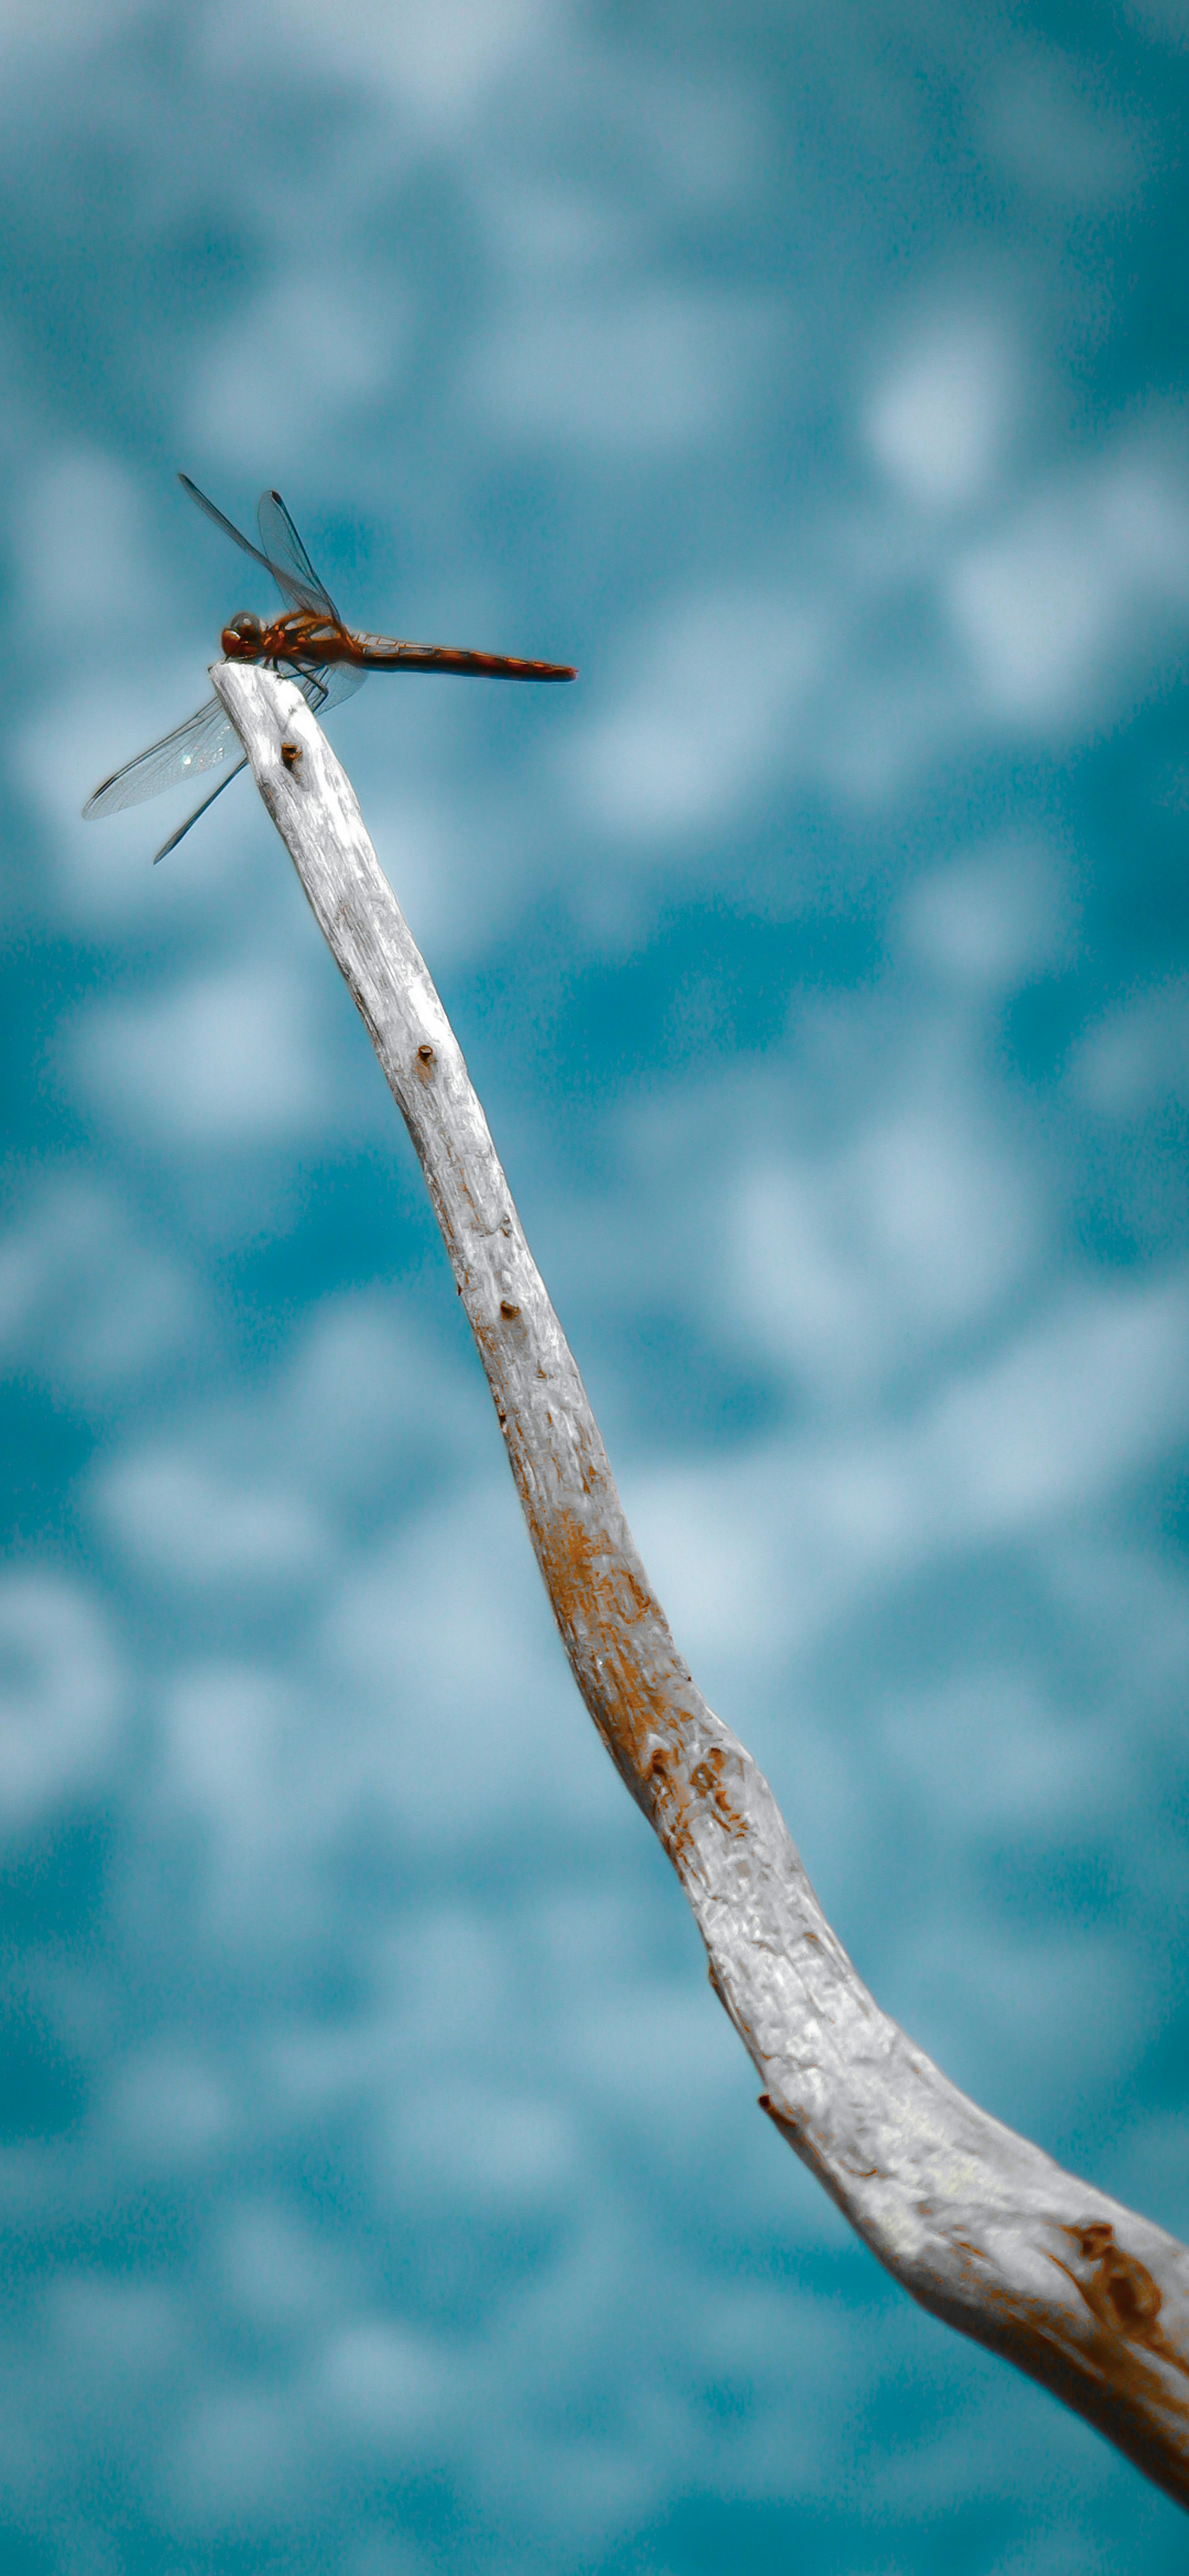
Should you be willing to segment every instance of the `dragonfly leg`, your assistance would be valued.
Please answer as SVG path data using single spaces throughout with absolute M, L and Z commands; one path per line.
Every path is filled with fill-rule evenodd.
M 291 663 L 284 667 L 300 689 L 312 711 L 316 714 L 325 703 L 328 695 L 327 689 L 310 668 L 297 663 Z M 280 675 L 282 665 L 274 662 L 271 666 Z

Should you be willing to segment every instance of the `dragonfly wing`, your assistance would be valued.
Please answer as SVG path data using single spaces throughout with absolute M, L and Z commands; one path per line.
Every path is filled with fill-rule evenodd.
M 178 479 L 195 503 L 232 542 L 270 573 L 286 595 L 290 595 L 291 587 L 288 581 L 282 580 L 280 567 L 243 535 L 218 507 L 206 497 L 185 473 L 179 473 Z M 290 604 L 301 607 L 307 604 L 304 599 L 293 595 Z
M 238 747 L 238 736 L 222 705 L 213 696 L 188 720 L 102 782 L 82 808 L 86 818 L 102 817 L 153 797 L 172 786 L 224 763 L 230 750 Z
M 296 671 L 296 680 L 313 712 L 319 715 L 328 712 L 356 692 L 363 684 L 368 675 L 366 671 L 349 665 L 316 666 L 316 668 Z
M 321 712 L 350 696 L 362 685 L 368 673 L 346 666 L 320 666 L 317 670 L 297 673 L 297 683 L 314 712 Z M 154 865 L 172 852 L 214 800 L 240 771 L 247 766 L 247 758 L 244 754 L 220 779 L 210 793 L 155 854 Z
M 285 560 L 277 561 L 252 543 L 199 489 L 187 475 L 180 473 L 178 478 L 191 498 L 226 536 L 269 574 L 291 606 L 303 610 L 313 609 L 319 614 L 325 613 L 326 595 L 310 570 L 309 581 L 288 569 Z M 306 561 L 295 532 L 291 531 L 300 556 Z M 278 496 L 264 495 L 262 500 Z
M 341 623 L 338 612 L 326 589 L 315 572 L 281 496 L 274 490 L 267 490 L 260 495 L 257 518 L 264 553 L 276 576 L 289 591 L 298 605 L 330 618 L 336 626 Z
M 211 792 L 167 840 L 155 854 L 154 865 L 174 850 L 194 824 L 236 775 L 247 766 L 247 756 L 243 755 L 226 773 Z

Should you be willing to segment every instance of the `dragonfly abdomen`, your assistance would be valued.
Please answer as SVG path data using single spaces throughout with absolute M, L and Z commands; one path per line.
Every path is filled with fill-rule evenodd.
M 577 676 L 575 668 L 545 662 L 485 654 L 469 650 L 412 644 L 378 635 L 360 634 L 346 638 L 352 648 L 350 658 L 367 670 L 408 670 L 451 673 L 457 675 L 525 681 L 570 681 Z M 328 652 L 321 658 L 332 659 Z

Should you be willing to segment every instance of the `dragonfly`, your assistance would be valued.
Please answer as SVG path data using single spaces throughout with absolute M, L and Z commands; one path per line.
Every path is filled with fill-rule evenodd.
M 178 480 L 197 506 L 246 554 L 272 577 L 288 607 L 269 623 L 248 612 L 239 612 L 221 632 L 224 658 L 262 664 L 291 674 L 314 713 L 324 713 L 355 693 L 372 670 L 432 672 L 529 682 L 567 682 L 578 676 L 573 667 L 452 648 L 420 645 L 349 629 L 315 571 L 279 492 L 266 490 L 256 509 L 260 544 L 255 546 L 183 472 Z M 155 855 L 154 865 L 170 853 L 247 763 L 234 727 L 219 700 L 212 695 L 190 718 L 101 782 L 83 807 L 84 818 L 100 818 L 156 796 L 169 788 L 219 768 L 218 782 Z

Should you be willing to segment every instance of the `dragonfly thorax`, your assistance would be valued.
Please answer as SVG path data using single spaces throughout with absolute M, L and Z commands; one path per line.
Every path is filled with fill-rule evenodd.
M 260 619 L 250 612 L 241 612 L 222 630 L 221 643 L 224 656 L 228 659 L 257 660 L 259 656 L 264 631 Z

